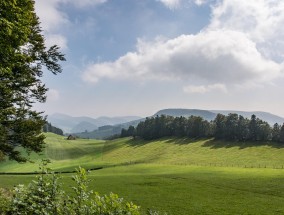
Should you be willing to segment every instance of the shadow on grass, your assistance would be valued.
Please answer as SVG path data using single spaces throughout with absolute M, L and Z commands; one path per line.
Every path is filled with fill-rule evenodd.
M 205 142 L 210 140 L 212 139 L 200 138 L 195 138 L 179 137 L 175 137 L 169 136 L 171 137 L 166 137 L 150 140 L 145 140 L 141 138 L 132 138 L 126 141 L 125 143 L 132 147 L 140 147 L 150 143 L 157 142 L 161 142 L 180 145 L 185 145 L 197 142 L 203 141 Z
M 125 142 L 128 146 L 133 147 L 140 147 L 152 142 L 156 140 L 145 140 L 141 138 L 136 138 L 138 137 L 129 139 L 126 141 Z
M 279 149 L 284 148 L 284 144 L 274 142 L 266 141 L 267 142 L 261 141 L 252 142 L 250 141 L 232 141 L 220 140 L 212 139 L 207 141 L 201 146 L 204 147 L 209 147 L 212 149 L 227 148 L 238 147 L 239 149 L 243 149 L 251 147 L 255 147 L 268 146 L 272 148 L 276 148 Z
M 176 137 L 163 137 L 165 138 L 161 138 L 152 140 L 145 140 L 141 138 L 130 138 L 123 142 L 128 145 L 126 146 L 133 147 L 141 147 L 146 145 L 147 144 L 159 141 L 167 143 L 175 144 L 180 145 L 186 145 L 198 142 L 203 142 L 201 146 L 204 147 L 210 147 L 211 149 L 226 148 L 238 147 L 239 149 L 243 149 L 251 147 L 255 147 L 268 146 L 272 148 L 275 148 L 280 149 L 284 148 L 284 144 L 268 141 L 258 141 L 254 142 L 250 141 L 235 141 L 217 140 L 213 138 L 208 139 L 204 138 L 198 138 Z M 114 150 L 114 148 L 118 148 L 120 146 L 114 146 L 110 148 L 112 149 L 110 150 Z
M 103 147 L 102 152 L 103 154 L 108 153 L 109 153 L 116 150 L 117 149 L 121 148 L 122 146 L 126 144 L 126 146 L 135 148 L 136 147 L 140 147 L 146 145 L 148 143 L 153 142 L 151 141 L 147 141 L 140 138 L 123 138 L 119 139 L 115 139 L 110 141 L 106 141 Z
M 164 142 L 169 143 L 180 145 L 184 145 L 193 143 L 203 141 L 208 141 L 208 139 L 202 138 L 192 138 L 182 137 L 184 138 L 179 137 L 173 138 L 175 137 L 172 137 L 164 139 L 167 140 Z
M 191 138 L 171 137 L 164 137 L 166 138 L 162 138 L 153 140 L 144 140 L 140 138 L 133 139 L 133 138 L 126 141 L 127 144 L 132 147 L 138 147 L 143 146 L 154 141 L 161 141 L 166 143 L 170 143 L 174 144 L 181 145 L 191 144 L 197 142 L 204 142 L 201 147 L 209 147 L 213 149 L 239 147 L 239 149 L 243 149 L 251 147 L 255 147 L 268 146 L 272 148 L 280 149 L 284 148 L 284 144 L 279 143 L 270 141 L 258 141 L 254 142 L 250 141 L 235 141 L 217 140 L 213 138 L 208 139 L 204 138 Z

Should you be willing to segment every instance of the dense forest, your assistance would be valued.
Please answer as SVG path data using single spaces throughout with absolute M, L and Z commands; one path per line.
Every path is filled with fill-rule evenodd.
M 218 114 L 215 119 L 209 122 L 198 116 L 191 116 L 187 118 L 182 116 L 180 117 L 176 117 L 163 115 L 159 116 L 146 118 L 146 120 L 138 124 L 137 127 L 131 126 L 127 129 L 122 129 L 121 133 L 121 137 L 132 136 L 138 136 L 146 140 L 150 140 L 165 137 L 174 136 L 178 137 L 201 138 L 211 138 L 228 140 L 233 141 L 272 141 L 284 143 L 284 124 L 280 125 L 276 123 L 272 127 L 266 122 L 258 118 L 253 114 L 250 119 L 244 118 L 243 116 L 232 113 L 227 115 Z
M 49 132 L 54 133 L 59 135 L 63 135 L 63 131 L 61 129 L 54 126 L 52 126 L 52 124 L 48 122 L 43 126 L 43 132 Z

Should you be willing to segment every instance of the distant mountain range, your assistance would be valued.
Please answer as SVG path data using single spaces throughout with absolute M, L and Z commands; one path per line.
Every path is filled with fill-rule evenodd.
M 110 136 L 120 134 L 122 128 L 128 128 L 130 125 L 137 126 L 140 122 L 146 119 L 136 116 L 114 117 L 100 117 L 95 119 L 90 117 L 74 117 L 63 114 L 54 114 L 48 117 L 48 121 L 54 125 L 64 130 L 65 133 L 72 133 L 83 138 L 89 138 L 104 139 Z M 257 111 L 253 112 L 244 111 L 224 110 L 211 110 L 189 109 L 164 109 L 157 112 L 151 116 L 162 115 L 168 115 L 176 117 L 181 116 L 188 117 L 192 115 L 195 116 L 199 116 L 209 121 L 214 120 L 217 114 L 220 113 L 226 115 L 230 113 L 235 113 L 243 116 L 246 118 L 250 118 L 254 114 L 259 118 L 267 122 L 271 125 L 277 123 L 282 125 L 284 122 L 284 118 L 270 113 Z
M 102 126 L 109 125 L 113 125 L 120 124 L 135 120 L 141 119 L 141 117 L 137 116 L 133 116 L 111 117 L 101 117 L 95 118 L 83 116 L 81 117 L 75 117 L 64 114 L 57 113 L 49 116 L 48 116 L 47 120 L 53 125 L 60 128 L 66 133 L 76 133 L 88 131 L 89 132 L 93 131 L 97 129 Z

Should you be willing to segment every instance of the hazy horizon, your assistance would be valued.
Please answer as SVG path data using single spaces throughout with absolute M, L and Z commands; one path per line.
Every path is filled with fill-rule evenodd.
M 263 112 L 278 116 L 284 118 L 284 116 L 269 112 L 265 111 L 257 110 L 253 111 L 239 110 L 233 110 L 219 109 L 211 110 L 207 109 L 189 108 L 162 108 L 164 109 L 160 109 L 154 112 L 149 114 L 150 115 L 97 115 L 99 116 L 91 115 L 83 115 L 79 113 L 77 114 L 70 114 L 57 112 L 51 113 L 47 113 L 43 114 L 46 115 L 50 116 L 58 114 L 63 115 L 65 115 L 73 117 L 89 117 L 93 118 L 108 117 L 112 118 L 119 117 L 139 117 L 143 118 L 147 117 L 152 116 L 158 112 L 158 111 L 168 109 L 189 109 L 187 110 L 193 109 L 209 111 L 215 112 L 214 111 L 229 111 L 235 112 L 233 111 L 240 112 Z
M 37 104 L 36 109 L 52 113 L 58 112 L 73 115 L 103 116 L 117 116 L 128 115 L 149 116 L 161 109 L 170 108 L 180 108 L 214 110 L 262 111 L 284 116 L 284 102 L 282 93 L 284 89 L 284 2 L 264 0 L 255 1 L 219 0 L 147 0 L 140 1 L 126 0 L 118 1 L 104 0 L 58 1 L 36 0 L 36 11 L 42 24 L 47 45 L 58 44 L 66 55 L 67 60 L 63 65 L 63 73 L 55 76 L 47 72 L 42 79 L 49 89 L 47 103 Z

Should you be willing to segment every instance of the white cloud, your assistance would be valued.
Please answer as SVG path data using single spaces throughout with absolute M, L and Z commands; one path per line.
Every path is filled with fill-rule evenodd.
M 54 89 L 49 89 L 47 93 L 47 101 L 58 101 L 60 97 L 59 91 Z
M 160 39 L 153 42 L 138 41 L 137 47 L 136 51 L 127 53 L 116 60 L 112 62 L 106 62 L 91 64 L 86 68 L 83 74 L 83 79 L 87 82 L 95 83 L 102 79 L 126 79 L 137 80 L 146 79 L 169 80 L 197 81 L 202 84 L 198 86 L 185 87 L 184 90 L 188 92 L 201 92 L 203 93 L 222 88 L 219 86 L 224 86 L 223 90 L 230 85 L 239 87 L 258 86 L 264 83 L 270 82 L 283 75 L 284 67 L 283 59 L 284 47 L 284 1 L 268 0 L 221 0 L 211 5 L 212 11 L 212 19 L 208 26 L 199 33 L 195 35 L 182 35 L 173 39 L 164 40 Z M 179 5 L 181 1 L 165 1 L 159 0 L 170 7 Z M 211 2 L 210 0 L 195 0 L 196 5 Z
M 43 27 L 44 31 L 49 33 L 52 32 L 57 31 L 60 27 L 69 23 L 68 16 L 58 9 L 60 1 L 61 0 L 36 0 L 35 5 L 36 12 L 39 17 L 41 22 L 41 26 Z
M 218 90 L 219 91 L 225 93 L 227 92 L 227 89 L 225 85 L 221 84 L 212 84 L 214 85 L 209 85 L 205 86 L 205 85 L 196 86 L 188 85 L 190 86 L 185 86 L 183 89 L 184 92 L 189 93 L 198 93 L 203 94 L 209 92 Z
M 208 83 L 217 83 L 238 84 L 245 83 L 249 81 L 268 81 L 278 76 L 282 68 L 276 63 L 263 57 L 256 48 L 254 43 L 247 38 L 245 34 L 232 31 L 221 30 L 217 31 L 207 31 L 194 35 L 182 35 L 174 39 L 158 41 L 151 43 L 140 41 L 138 43 L 136 52 L 130 52 L 113 62 L 106 62 L 89 65 L 85 71 L 83 77 L 85 81 L 96 83 L 100 78 L 119 79 L 134 79 L 138 78 L 143 79 L 174 80 L 192 80 L 192 79 L 204 81 Z
M 212 13 L 213 15 L 209 29 L 227 29 L 246 33 L 249 39 L 250 39 L 256 43 L 259 51 L 265 56 L 275 59 L 279 61 L 283 61 L 284 43 L 283 39 L 284 37 L 284 1 L 274 0 L 224 0 L 214 7 Z
M 213 1 L 211 0 L 194 0 L 194 3 L 199 6 L 209 3 L 209 1 Z
M 46 38 L 45 43 L 47 47 L 49 47 L 56 44 L 57 45 L 63 50 L 67 49 L 67 39 L 63 36 L 59 34 L 46 34 Z
M 162 3 L 167 7 L 171 9 L 175 9 L 179 7 L 182 0 L 156 0 L 159 1 Z

